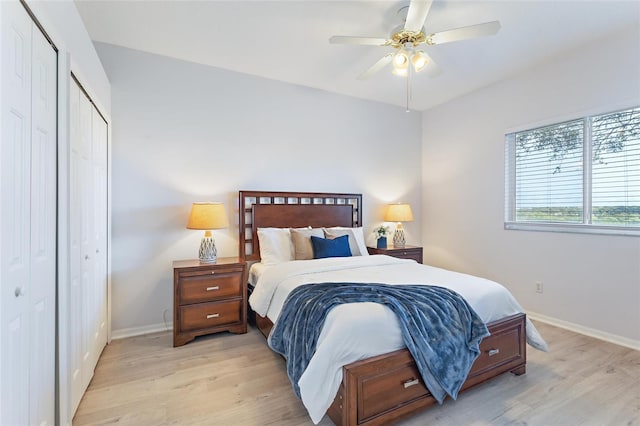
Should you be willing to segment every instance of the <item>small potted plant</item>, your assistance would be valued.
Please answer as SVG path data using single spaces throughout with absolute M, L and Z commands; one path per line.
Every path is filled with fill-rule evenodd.
M 377 241 L 377 248 L 386 248 L 387 246 L 387 237 L 390 233 L 390 229 L 389 226 L 381 225 L 380 225 L 373 230 L 375 231 L 373 231 Z

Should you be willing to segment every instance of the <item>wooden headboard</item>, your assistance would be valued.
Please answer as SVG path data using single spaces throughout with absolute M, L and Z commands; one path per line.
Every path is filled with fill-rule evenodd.
M 249 261 L 260 261 L 257 229 L 267 227 L 290 228 L 309 227 L 327 227 L 338 226 L 353 227 L 362 226 L 362 194 L 320 193 L 310 192 L 239 191 L 239 250 L 240 258 Z

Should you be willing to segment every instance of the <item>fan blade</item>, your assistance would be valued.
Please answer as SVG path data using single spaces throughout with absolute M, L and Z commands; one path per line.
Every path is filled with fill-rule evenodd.
M 473 38 L 492 35 L 496 34 L 500 30 L 501 26 L 499 21 L 493 21 L 487 23 L 479 24 L 440 32 L 432 34 L 427 37 L 427 43 L 432 44 L 439 44 L 458 41 Z
M 419 32 L 422 28 L 424 24 L 428 13 L 432 4 L 432 0 L 411 0 L 408 11 L 407 16 L 405 23 L 404 29 L 408 31 Z
M 366 45 L 370 45 L 383 46 L 388 44 L 388 40 L 381 38 L 364 37 L 354 36 L 332 36 L 329 40 L 330 43 L 335 44 L 349 44 Z
M 366 71 L 357 77 L 358 80 L 364 80 L 368 78 L 379 71 L 392 61 L 395 52 L 391 52 L 384 56 Z

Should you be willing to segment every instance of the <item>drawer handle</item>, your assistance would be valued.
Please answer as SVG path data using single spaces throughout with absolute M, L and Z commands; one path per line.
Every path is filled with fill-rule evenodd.
M 215 274 L 215 271 L 212 271 L 210 272 L 212 276 L 213 275 Z
M 212 287 L 208 287 L 207 286 L 206 291 L 212 291 L 219 290 L 219 286 L 214 286 Z
M 501 351 L 498 349 L 492 349 L 488 351 L 487 350 L 488 356 L 493 356 L 499 353 Z
M 208 314 L 206 317 L 207 319 L 218 318 L 220 315 L 217 313 L 213 314 Z
M 414 379 L 404 382 L 404 388 L 408 388 L 412 386 L 416 385 L 420 383 L 419 379 Z

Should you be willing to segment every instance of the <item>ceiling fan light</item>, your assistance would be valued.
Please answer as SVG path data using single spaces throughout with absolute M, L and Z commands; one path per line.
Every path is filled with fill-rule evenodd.
M 419 50 L 415 52 L 414 52 L 411 57 L 411 62 L 413 66 L 415 71 L 418 72 L 422 70 L 426 66 L 428 62 L 428 58 L 424 52 Z
M 394 69 L 398 70 L 402 70 L 407 68 L 408 67 L 409 59 L 408 54 L 405 50 L 401 50 L 397 52 L 393 59 L 393 63 Z

